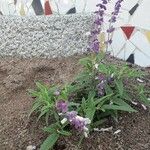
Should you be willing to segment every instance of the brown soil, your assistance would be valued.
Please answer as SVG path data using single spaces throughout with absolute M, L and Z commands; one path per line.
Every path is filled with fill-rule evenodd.
M 43 59 L 23 59 L 1 58 L 0 63 L 0 150 L 25 150 L 28 145 L 34 145 L 38 148 L 46 136 L 42 131 L 43 124 L 42 122 L 36 123 L 36 117 L 28 118 L 28 114 L 32 106 L 33 100 L 28 94 L 27 89 L 34 88 L 35 86 L 35 81 L 42 81 L 47 84 L 51 84 L 55 83 L 59 84 L 73 80 L 74 75 L 78 73 L 82 68 L 77 64 L 78 60 L 81 56 L 74 56 L 69 58 L 53 59 L 49 60 Z M 106 126 L 113 126 L 113 131 L 109 132 L 93 132 L 90 137 L 84 140 L 80 148 L 77 148 L 78 136 L 73 136 L 70 138 L 61 138 L 55 148 L 57 150 L 63 150 L 64 148 L 67 150 L 76 150 L 80 149 L 85 150 L 144 150 L 150 150 L 150 110 L 144 111 L 141 107 L 139 113 L 130 114 L 126 113 L 121 116 L 118 123 L 113 122 L 109 120 Z M 118 130 L 119 128 L 121 131 L 118 135 L 113 135 L 114 131 Z M 147 83 L 150 88 L 150 81 Z

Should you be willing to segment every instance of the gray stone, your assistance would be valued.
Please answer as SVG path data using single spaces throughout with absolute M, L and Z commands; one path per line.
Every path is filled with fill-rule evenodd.
M 27 17 L 11 16 L 0 16 L 0 56 L 3 57 L 9 56 L 14 57 L 20 57 L 27 58 L 38 57 L 51 58 L 63 56 L 68 56 L 72 55 L 76 53 L 82 53 L 87 50 L 88 40 L 88 34 L 91 28 L 93 16 L 93 14 L 84 14 L 62 15 L 59 16 L 57 15 L 49 16 L 37 16 L 35 17 L 31 16 Z

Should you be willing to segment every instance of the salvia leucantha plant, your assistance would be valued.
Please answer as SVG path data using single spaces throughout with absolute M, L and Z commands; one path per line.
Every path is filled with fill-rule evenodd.
M 146 95 L 148 91 L 144 90 L 144 85 L 130 85 L 130 87 L 126 86 L 126 83 L 131 79 L 141 78 L 144 74 L 136 70 L 131 69 L 125 63 L 123 66 L 119 67 L 116 65 L 108 63 L 104 63 L 105 54 L 101 51 L 100 46 L 100 42 L 98 39 L 98 35 L 101 34 L 104 24 L 104 20 L 105 12 L 107 8 L 108 0 L 99 0 L 102 2 L 96 5 L 98 9 L 95 13 L 96 15 L 91 32 L 89 39 L 89 45 L 88 49 L 90 53 L 88 57 L 82 59 L 78 62 L 83 66 L 83 71 L 75 78 L 73 82 L 65 85 L 57 86 L 51 86 L 50 88 L 45 85 L 38 82 L 36 84 L 38 89 L 34 90 L 30 90 L 31 96 L 35 98 L 35 100 L 30 114 L 36 111 L 38 115 L 38 120 L 44 117 L 46 122 L 47 127 L 43 128 L 43 131 L 50 133 L 47 138 L 43 143 L 40 148 L 40 150 L 45 150 L 52 149 L 55 144 L 60 136 L 69 136 L 75 132 L 71 132 L 75 130 L 81 135 L 80 144 L 83 138 L 87 138 L 92 130 L 97 127 L 109 116 L 113 117 L 117 122 L 118 115 L 120 111 L 134 112 L 138 111 L 131 106 L 139 104 L 145 108 L 145 109 L 150 106 L 150 102 L 148 100 Z M 109 27 L 106 31 L 108 38 L 105 42 L 106 48 L 112 43 L 112 37 L 111 35 L 114 30 L 113 24 L 116 22 L 123 0 L 118 0 L 115 5 L 114 9 L 109 20 Z M 140 102 L 135 102 L 133 98 L 132 91 L 136 92 L 137 99 Z

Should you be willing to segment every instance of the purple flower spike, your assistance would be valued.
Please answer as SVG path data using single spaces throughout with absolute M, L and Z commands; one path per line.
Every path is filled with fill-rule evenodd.
M 101 74 L 98 75 L 98 78 L 100 82 L 105 80 L 106 79 L 105 75 L 101 73 Z
M 108 0 L 102 0 L 103 4 L 107 4 L 108 2 Z
M 98 95 L 101 96 L 99 97 L 104 96 L 105 92 L 105 84 L 103 80 L 102 82 L 101 82 L 97 85 Z
M 100 11 L 95 11 L 94 13 L 101 16 L 101 18 L 104 14 L 104 11 L 102 10 L 98 10 Z
M 115 29 L 115 28 L 111 26 L 107 31 L 107 33 L 112 33 Z
M 108 21 L 113 23 L 116 22 L 116 16 L 112 16 L 110 20 Z
M 67 112 L 66 114 L 66 118 L 71 122 L 73 119 L 74 118 L 77 116 L 77 112 L 75 111 L 70 111 L 72 112 Z
M 106 10 L 106 6 L 102 4 L 101 4 L 98 6 L 102 9 Z
M 88 128 L 86 126 L 91 123 L 90 119 L 81 117 L 82 116 L 77 116 L 74 118 L 73 119 L 71 122 L 71 123 L 76 129 L 80 131 L 83 131 Z M 87 131 L 86 130 L 86 132 L 87 132 Z
M 105 45 L 110 44 L 111 46 L 112 42 L 112 39 L 107 40 L 105 43 L 107 44 Z
M 123 2 L 123 0 L 119 0 L 115 3 L 114 12 L 113 10 L 112 15 L 109 21 L 110 22 L 110 27 L 107 31 L 108 35 L 108 37 L 111 37 L 109 36 L 110 34 L 110 33 L 114 32 L 115 28 L 114 30 L 113 26 L 111 26 L 112 23 L 115 23 L 117 18 L 116 18 L 118 15 L 120 11 L 121 6 L 121 2 Z M 106 44 L 107 45 L 112 43 L 112 37 L 110 38 L 107 38 L 109 39 L 105 42 Z
M 104 14 L 107 8 L 106 7 L 107 2 L 108 4 L 108 0 L 101 0 L 101 3 L 97 4 L 96 6 L 100 8 L 96 11 L 95 10 L 96 17 L 93 25 L 93 29 L 95 29 L 91 32 L 91 36 L 90 37 L 88 50 L 95 53 L 99 53 L 100 49 L 101 48 L 100 43 L 98 39 L 98 35 L 101 33 L 103 22 L 104 24 Z
M 67 101 L 61 100 L 57 102 L 56 105 L 57 110 L 61 113 L 66 113 L 68 110 L 68 103 L 66 102 Z

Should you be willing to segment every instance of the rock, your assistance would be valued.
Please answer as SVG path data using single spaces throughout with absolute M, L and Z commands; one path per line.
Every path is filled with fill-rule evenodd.
M 36 146 L 30 145 L 28 146 L 27 146 L 26 150 L 35 150 L 36 148 Z

